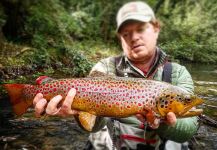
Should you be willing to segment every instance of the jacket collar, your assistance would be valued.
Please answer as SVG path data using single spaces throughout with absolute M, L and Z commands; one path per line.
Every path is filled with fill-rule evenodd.
M 144 73 L 132 64 L 128 58 L 124 55 L 122 55 L 118 62 L 116 64 L 116 68 L 117 74 L 118 76 L 133 77 L 139 77 L 152 78 L 154 74 L 157 70 L 158 67 L 163 64 L 168 60 L 167 57 L 166 53 L 161 50 L 161 49 L 157 47 L 156 50 L 156 56 L 153 62 L 153 64 L 151 68 L 149 70 L 145 76 Z

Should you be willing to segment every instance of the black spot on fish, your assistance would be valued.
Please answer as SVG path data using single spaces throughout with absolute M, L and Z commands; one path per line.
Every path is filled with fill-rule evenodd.
M 161 105 L 161 108 L 165 107 L 163 106 L 165 105 Z

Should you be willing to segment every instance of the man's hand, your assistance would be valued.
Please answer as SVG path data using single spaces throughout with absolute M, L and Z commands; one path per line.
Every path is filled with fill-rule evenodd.
M 35 97 L 33 101 L 33 103 L 35 110 L 35 115 L 36 117 L 40 117 L 44 112 L 49 115 L 54 116 L 60 116 L 64 117 L 78 114 L 78 111 L 74 110 L 71 109 L 71 106 L 76 93 L 76 90 L 72 88 L 68 93 L 63 102 L 61 106 L 59 106 L 60 101 L 62 100 L 62 96 L 60 95 L 58 95 L 54 97 L 48 102 L 47 101 L 40 92 Z
M 167 112 L 166 121 L 165 123 L 171 126 L 175 126 L 177 121 L 176 115 L 172 112 L 169 112 L 168 114 Z
M 168 112 L 166 118 L 165 123 L 170 126 L 175 126 L 175 125 L 177 121 L 177 119 L 174 113 L 173 112 L 169 112 L 169 114 Z M 142 114 L 138 114 L 136 115 L 137 119 L 141 121 L 141 122 L 145 122 L 146 118 L 145 120 L 145 117 L 147 113 L 145 112 Z M 156 124 L 155 123 L 153 127 L 158 126 L 159 122 L 155 122 Z

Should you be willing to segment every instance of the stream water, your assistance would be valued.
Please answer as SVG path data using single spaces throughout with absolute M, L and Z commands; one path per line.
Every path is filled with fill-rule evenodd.
M 17 118 L 14 117 L 9 103 L 7 98 L 2 97 L 0 101 L 0 149 L 5 150 L 44 150 L 79 150 L 83 149 L 87 140 L 88 134 L 81 130 L 77 125 L 73 118 L 63 118 L 53 117 L 37 119 L 38 118 L 33 117 L 33 110 L 30 109 L 24 116 Z M 209 126 L 204 124 L 202 122 L 197 134 L 189 141 L 192 150 L 217 150 L 217 128 Z M 194 80 L 198 81 L 213 82 L 217 82 L 217 66 L 213 66 L 192 64 L 185 64 L 188 69 L 192 75 Z M 202 96 L 213 105 L 217 107 L 217 95 L 213 94 L 209 94 L 207 95 L 200 95 Z M 207 112 L 211 112 L 210 117 L 216 121 L 217 116 L 217 112 L 215 107 L 202 106 Z M 217 90 L 217 86 L 212 87 L 212 89 Z

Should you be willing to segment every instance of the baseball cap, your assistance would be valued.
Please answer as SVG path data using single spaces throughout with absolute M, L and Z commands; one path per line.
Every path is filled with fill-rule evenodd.
M 117 22 L 117 27 L 116 31 L 118 32 L 120 28 L 126 21 L 130 20 L 134 20 L 144 22 L 148 22 L 154 19 L 155 19 L 155 17 L 154 13 L 152 9 L 149 5 L 144 2 L 140 1 L 133 1 L 135 2 L 131 2 L 127 3 L 120 8 L 117 14 L 116 20 Z

